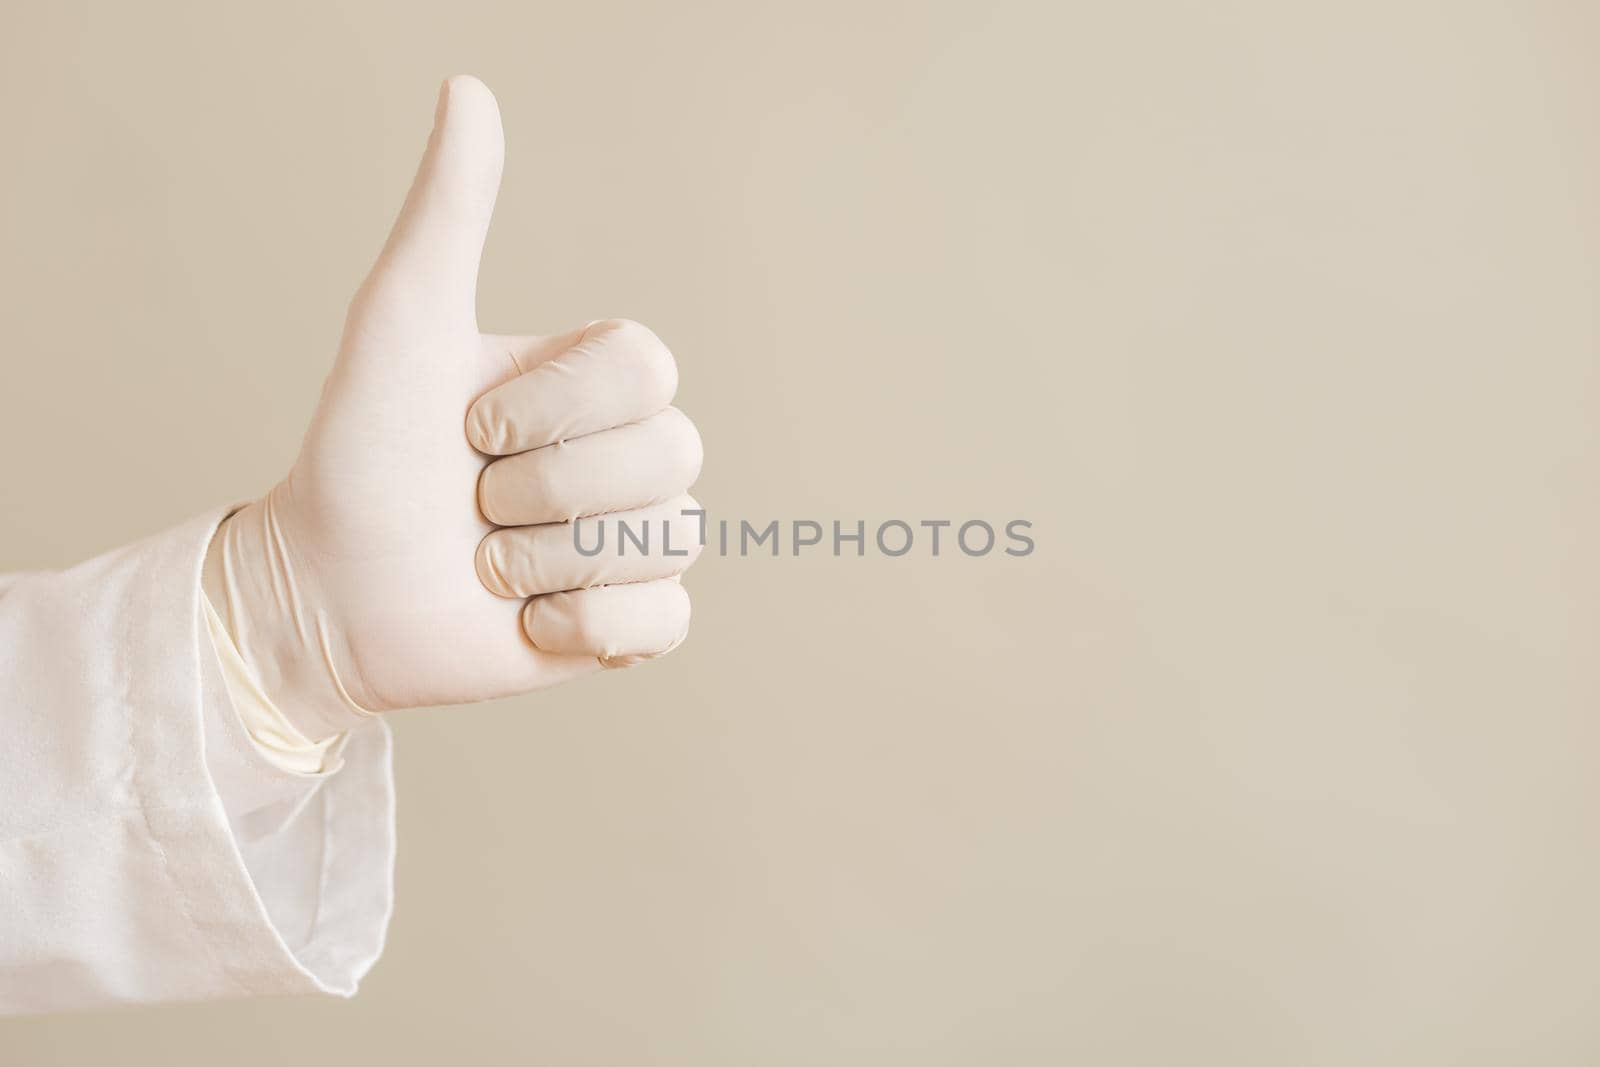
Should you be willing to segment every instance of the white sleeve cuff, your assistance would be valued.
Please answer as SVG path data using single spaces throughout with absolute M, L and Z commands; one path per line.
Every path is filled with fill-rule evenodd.
M 0 1014 L 270 993 L 351 993 L 381 951 L 391 911 L 395 844 L 390 733 L 380 720 L 352 727 L 336 775 L 295 775 L 267 762 L 235 711 L 200 603 L 201 565 L 221 510 L 64 571 L 10 579 L 0 600 L 0 678 L 5 680 L 0 757 Z M 251 807 L 239 799 L 253 789 L 264 806 L 232 819 L 220 795 L 226 783 L 235 812 Z M 271 802 L 285 778 L 299 786 L 285 809 Z
M 198 589 L 197 631 L 207 771 L 220 798 L 238 853 L 278 938 L 322 990 L 349 996 L 381 951 L 392 904 L 394 839 L 391 737 L 387 726 L 375 719 L 318 742 L 305 737 L 265 694 L 202 589 Z

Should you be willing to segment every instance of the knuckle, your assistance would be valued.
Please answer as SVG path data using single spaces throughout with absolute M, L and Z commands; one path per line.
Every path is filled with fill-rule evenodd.
M 638 607 L 648 613 L 649 623 L 642 628 L 629 627 L 632 633 L 611 635 L 609 641 L 605 635 L 593 634 L 588 639 L 589 647 L 605 667 L 626 667 L 658 658 L 676 649 L 687 637 L 690 618 L 690 605 L 688 595 L 677 582 L 669 579 L 636 587 L 638 591 L 620 594 L 639 598 Z
M 633 320 L 625 319 L 612 319 L 603 323 L 610 337 L 614 338 L 623 356 L 632 366 L 633 373 L 645 383 L 653 400 L 662 407 L 666 406 L 675 394 L 678 383 L 678 372 L 675 358 L 666 344 L 649 328 Z
M 679 582 L 669 582 L 674 591 L 669 602 L 669 617 L 675 625 L 674 632 L 678 641 L 687 630 L 692 617 L 692 601 L 688 592 Z
M 651 650 L 653 655 L 664 655 L 674 650 L 686 640 L 690 627 L 692 615 L 690 596 L 678 583 L 673 582 L 674 587 L 678 590 L 668 614 L 670 624 L 658 639 L 658 648 Z
M 670 422 L 669 447 L 675 466 L 690 474 L 691 480 L 698 475 L 704 460 L 704 450 L 702 438 L 693 421 L 679 409 L 670 406 L 667 411 Z
M 698 500 L 688 494 L 684 494 L 674 502 L 674 512 L 669 516 L 668 523 L 671 529 L 671 540 L 673 545 L 681 547 L 687 554 L 678 558 L 680 572 L 693 564 L 702 553 L 704 546 L 702 539 L 701 516 L 693 513 L 704 511 Z
M 642 347 L 652 345 L 664 347 L 653 331 L 635 320 L 623 318 L 604 319 L 596 327 L 627 347 Z

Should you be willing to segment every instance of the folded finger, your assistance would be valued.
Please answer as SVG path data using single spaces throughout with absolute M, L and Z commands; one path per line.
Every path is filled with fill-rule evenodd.
M 479 506 L 488 521 L 506 527 L 569 521 L 578 517 L 632 509 L 660 503 L 686 491 L 698 476 L 703 457 L 702 444 L 692 422 L 676 408 L 670 408 L 643 421 L 561 442 L 493 461 L 484 469 L 479 482 Z
M 701 514 L 694 498 L 685 494 L 658 505 L 563 523 L 497 528 L 481 541 L 476 558 L 477 572 L 485 587 L 498 596 L 518 598 L 595 586 L 646 581 L 681 574 L 701 554 Z
M 492 455 L 511 455 L 645 419 L 667 408 L 677 388 L 678 376 L 672 353 L 648 328 L 627 320 L 607 320 L 587 326 L 567 350 L 533 363 L 527 371 L 486 392 L 469 409 L 466 425 L 469 442 L 479 451 Z
M 689 594 L 673 578 L 549 594 L 530 599 L 522 612 L 523 629 L 534 646 L 544 652 L 597 657 L 606 666 L 621 666 L 667 653 L 686 638 L 690 617 Z

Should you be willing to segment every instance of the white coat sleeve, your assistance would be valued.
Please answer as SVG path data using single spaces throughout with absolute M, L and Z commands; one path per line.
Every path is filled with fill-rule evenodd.
M 365 722 L 350 733 L 339 774 L 309 779 L 288 797 L 278 772 L 255 749 L 232 707 L 200 607 L 200 569 L 221 511 L 62 572 L 0 577 L 0 1015 L 130 1003 L 305 992 L 349 994 L 380 953 L 391 910 L 394 854 L 394 806 L 389 731 L 380 721 Z M 207 766 L 227 767 L 227 782 L 215 782 Z M 240 803 L 255 787 L 266 804 Z

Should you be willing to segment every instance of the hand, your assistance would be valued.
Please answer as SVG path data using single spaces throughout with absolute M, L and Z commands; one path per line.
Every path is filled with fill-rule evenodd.
M 562 335 L 511 337 L 479 334 L 475 312 L 476 275 L 502 169 L 503 142 L 496 100 L 480 81 L 457 76 L 441 89 L 434 128 L 410 193 L 383 251 L 350 307 L 342 343 L 297 460 L 283 482 L 223 523 L 206 561 L 205 588 L 270 698 L 311 737 L 337 733 L 358 712 L 479 700 L 538 688 L 598 669 L 658 656 L 679 644 L 688 630 L 689 600 L 677 578 L 699 550 L 699 523 L 681 512 L 698 506 L 685 494 L 701 468 L 701 442 L 689 419 L 670 405 L 678 379 L 672 354 L 649 330 L 627 321 L 603 321 Z M 607 550 L 591 557 L 577 552 L 569 520 L 607 513 Z M 615 519 L 650 526 L 650 553 L 617 554 Z M 583 544 L 590 549 L 597 530 L 585 523 Z

